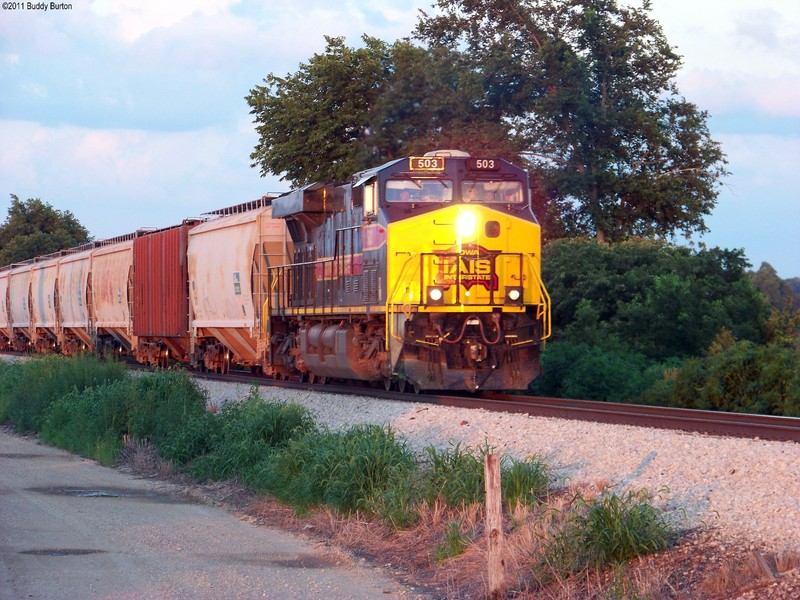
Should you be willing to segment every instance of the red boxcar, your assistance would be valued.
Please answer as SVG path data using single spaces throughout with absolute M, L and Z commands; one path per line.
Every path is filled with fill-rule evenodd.
M 137 360 L 144 363 L 165 366 L 170 358 L 182 361 L 188 360 L 190 343 L 189 336 L 189 300 L 187 260 L 188 231 L 201 221 L 191 220 L 177 226 L 152 232 L 140 233 L 134 241 L 134 262 L 133 285 L 134 292 L 133 319 L 133 335 L 137 339 L 136 354 Z

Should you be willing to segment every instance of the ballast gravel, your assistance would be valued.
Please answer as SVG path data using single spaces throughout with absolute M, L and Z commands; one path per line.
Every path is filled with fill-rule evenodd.
M 618 492 L 647 489 L 671 521 L 681 528 L 707 528 L 716 532 L 721 544 L 745 544 L 766 548 L 776 552 L 800 552 L 800 443 L 742 439 L 606 424 L 402 402 L 363 397 L 261 386 L 259 395 L 267 401 L 295 402 L 308 408 L 318 423 L 338 431 L 359 424 L 388 425 L 417 453 L 430 445 L 441 449 L 460 443 L 462 448 L 488 445 L 498 452 L 520 459 L 537 456 L 550 467 L 560 483 L 607 484 Z M 219 407 L 222 403 L 246 397 L 252 388 L 239 384 L 199 381 L 209 394 L 209 404 Z

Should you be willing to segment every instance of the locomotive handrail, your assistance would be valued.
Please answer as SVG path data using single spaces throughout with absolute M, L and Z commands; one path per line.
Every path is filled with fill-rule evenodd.
M 532 254 L 526 253 L 530 266 L 531 272 L 539 289 L 540 296 L 544 302 L 538 305 L 537 314 L 537 319 L 542 320 L 544 326 L 543 331 L 542 340 L 548 339 L 552 335 L 551 312 L 551 300 L 540 275 L 536 268 L 536 264 Z
M 393 338 L 398 341 L 402 341 L 402 338 L 396 335 L 394 331 L 394 322 L 395 306 L 404 304 L 394 300 L 400 285 L 404 280 L 403 276 L 410 264 L 418 264 L 414 260 L 418 255 L 418 253 L 410 253 L 401 270 L 400 274 L 397 279 L 391 293 L 387 294 L 386 313 L 387 325 L 386 330 L 387 334 L 386 339 L 386 347 L 389 348 L 390 338 Z M 406 281 L 410 281 L 414 274 L 409 274 Z

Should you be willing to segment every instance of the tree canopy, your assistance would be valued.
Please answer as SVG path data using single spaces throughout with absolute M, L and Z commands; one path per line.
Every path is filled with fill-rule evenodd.
M 86 230 L 70 211 L 60 211 L 37 198 L 21 201 L 16 195 L 11 195 L 11 203 L 6 220 L 0 227 L 0 265 L 7 265 L 85 243 L 91 240 Z
M 703 217 L 715 206 L 718 180 L 726 174 L 724 153 L 707 131 L 707 114 L 680 96 L 673 80 L 682 62 L 668 43 L 659 24 L 651 17 L 649 0 L 640 8 L 620 6 L 616 0 L 437 0 L 438 15 L 423 15 L 416 34 L 433 46 L 460 48 L 470 57 L 472 68 L 483 75 L 486 103 L 499 108 L 524 147 L 524 153 L 540 183 L 540 213 L 549 224 L 550 236 L 594 235 L 600 240 L 622 240 L 634 236 L 686 234 L 706 231 Z
M 462 54 L 443 47 L 427 50 L 404 40 L 390 45 L 375 38 L 364 35 L 362 48 L 348 48 L 343 38 L 326 37 L 327 44 L 324 53 L 316 54 L 295 73 L 281 77 L 271 74 L 245 98 L 255 118 L 259 141 L 251 156 L 253 167 L 259 167 L 262 175 L 273 174 L 280 175 L 297 186 L 320 180 L 343 181 L 358 171 L 381 164 L 396 157 L 422 153 L 432 148 L 451 147 L 509 158 L 518 158 L 518 151 L 499 112 L 478 110 L 483 89 L 480 79 L 467 65 Z
M 607 349 L 622 349 L 638 352 L 652 359 L 701 355 L 724 328 L 737 338 L 762 344 L 770 314 L 768 302 L 753 284 L 746 270 L 749 265 L 741 251 L 715 248 L 696 251 L 659 242 L 632 242 L 611 246 L 588 241 L 559 240 L 548 244 L 543 251 L 543 280 L 553 300 L 553 328 L 562 340 L 587 344 Z
M 414 35 L 422 46 L 406 39 L 390 44 L 364 35 L 362 48 L 349 48 L 342 38 L 327 38 L 327 49 L 300 66 L 298 72 L 281 77 L 271 74 L 247 96 L 260 139 L 250 158 L 263 175 L 274 173 L 298 185 L 322 179 L 343 181 L 353 173 L 399 156 L 447 146 L 478 154 L 500 156 L 529 166 L 537 183 L 536 208 L 548 238 L 594 235 L 600 240 L 618 241 L 637 236 L 665 236 L 707 231 L 703 218 L 715 207 L 720 179 L 727 174 L 724 153 L 708 132 L 706 113 L 680 95 L 673 81 L 682 61 L 667 41 L 646 0 L 641 8 L 619 6 L 616 0 L 437 0 L 435 14 L 422 14 Z

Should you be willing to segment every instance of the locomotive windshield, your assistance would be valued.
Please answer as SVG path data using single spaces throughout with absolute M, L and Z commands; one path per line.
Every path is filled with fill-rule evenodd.
M 504 203 L 518 204 L 524 201 L 523 189 L 520 181 L 492 181 L 482 180 L 480 181 L 463 181 L 461 185 L 461 197 L 463 202 Z
M 452 181 L 445 179 L 426 179 L 406 178 L 401 180 L 390 180 L 386 182 L 386 198 L 388 202 L 435 203 L 446 203 L 452 201 L 453 195 L 453 186 Z

